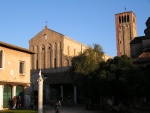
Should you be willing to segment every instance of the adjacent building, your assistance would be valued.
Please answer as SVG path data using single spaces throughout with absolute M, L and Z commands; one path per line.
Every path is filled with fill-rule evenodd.
M 146 65 L 146 66 L 150 65 L 150 16 L 146 22 L 146 24 L 147 28 L 144 30 L 145 36 L 143 36 L 135 37 L 130 43 L 131 52 L 131 56 L 133 59 L 133 63 L 135 64 L 139 64 Z
M 8 101 L 12 99 L 15 95 L 18 99 L 19 97 L 22 104 L 21 106 L 25 106 L 24 103 L 25 102 L 27 102 L 25 96 L 26 95 L 25 92 L 26 88 L 30 86 L 30 78 L 31 58 L 31 54 L 35 54 L 27 49 L 16 46 L 2 42 L 0 42 L 0 110 L 2 110 L 4 108 L 10 107 Z
M 130 43 L 137 35 L 136 21 L 136 17 L 134 13 L 131 10 L 130 12 L 126 12 L 115 14 L 116 28 L 116 38 L 117 52 L 117 56 L 125 55 L 125 54 L 129 57 L 131 56 L 130 49 Z

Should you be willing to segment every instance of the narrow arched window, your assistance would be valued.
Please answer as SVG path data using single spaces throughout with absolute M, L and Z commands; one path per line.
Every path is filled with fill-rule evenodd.
M 55 50 L 54 55 L 54 68 L 58 67 L 57 66 L 57 43 L 55 43 L 54 48 L 54 52 Z
M 60 47 L 58 48 L 60 48 L 59 52 L 60 60 L 60 68 L 62 65 L 62 46 L 60 41 L 59 45 Z
M 48 60 L 47 64 L 48 62 L 48 67 L 51 68 L 52 66 L 52 46 L 53 45 L 49 44 L 48 49 L 48 54 L 47 59 L 48 57 L 47 62 Z
M 36 49 L 36 69 L 40 68 L 39 67 L 38 63 L 40 62 L 38 62 L 39 58 L 38 60 L 39 52 L 39 48 L 37 44 Z
M 127 22 L 129 22 L 129 15 L 127 15 Z
M 3 62 L 4 58 L 3 59 L 4 55 L 2 54 L 4 54 L 2 49 L 1 51 L 0 49 L 0 68 L 3 68 L 3 64 L 4 60 Z
M 45 66 L 45 46 L 43 44 L 41 47 L 42 51 L 41 52 L 41 65 L 44 70 Z
M 121 17 L 119 15 L 119 23 L 121 23 Z

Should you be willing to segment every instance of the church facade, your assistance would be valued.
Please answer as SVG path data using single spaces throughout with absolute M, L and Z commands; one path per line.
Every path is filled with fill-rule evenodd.
M 33 92 L 38 89 L 37 88 L 37 78 L 39 70 L 41 70 L 44 80 L 44 103 L 53 103 L 57 98 L 61 97 L 63 102 L 67 104 L 72 103 L 76 103 L 77 101 L 77 90 L 75 85 L 74 85 L 72 80 L 70 76 L 69 70 L 71 66 L 71 58 L 81 53 L 89 47 L 68 37 L 62 34 L 52 30 L 45 26 L 45 28 L 31 39 L 29 42 L 30 50 L 36 53 L 32 56 L 32 62 L 31 60 L 32 65 L 31 72 L 31 81 L 33 84 L 32 90 Z M 107 55 L 106 54 L 104 58 L 111 58 Z

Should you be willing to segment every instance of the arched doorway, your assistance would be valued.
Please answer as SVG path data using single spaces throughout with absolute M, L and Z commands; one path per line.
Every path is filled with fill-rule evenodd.
M 10 85 L 6 85 L 4 86 L 3 99 L 3 107 L 5 108 L 10 107 L 9 104 L 9 99 L 12 99 L 12 87 Z

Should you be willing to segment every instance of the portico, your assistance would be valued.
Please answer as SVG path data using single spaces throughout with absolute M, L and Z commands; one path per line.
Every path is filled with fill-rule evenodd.
M 2 42 L 0 42 L 0 110 L 4 109 L 2 108 L 6 108 L 13 107 L 7 102 L 10 100 L 15 96 L 18 98 L 19 96 L 21 100 L 20 102 L 23 103 L 20 105 L 24 105 L 25 100 L 24 97 L 24 89 L 29 86 L 30 86 L 30 64 L 31 56 L 29 55 L 33 54 L 35 54 L 27 49 L 16 46 Z

